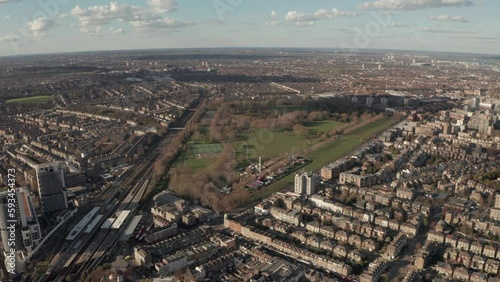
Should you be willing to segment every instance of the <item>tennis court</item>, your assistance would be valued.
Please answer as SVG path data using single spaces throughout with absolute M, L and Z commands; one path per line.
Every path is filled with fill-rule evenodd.
M 223 148 L 222 149 L 222 145 L 220 143 L 216 143 L 214 144 L 192 144 L 191 143 L 190 148 L 193 154 L 212 154 L 221 153 Z

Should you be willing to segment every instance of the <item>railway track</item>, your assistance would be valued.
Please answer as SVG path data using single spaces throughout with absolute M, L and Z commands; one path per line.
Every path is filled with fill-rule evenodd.
M 97 229 L 84 238 L 71 245 L 69 252 L 77 243 L 78 245 L 60 270 L 54 267 L 52 275 L 58 275 L 53 279 L 46 279 L 42 281 L 63 281 L 67 276 L 71 275 L 71 281 L 79 281 L 82 275 L 88 275 L 101 261 L 108 251 L 112 249 L 126 224 L 124 224 L 118 229 Z M 146 191 L 153 173 L 151 168 L 159 159 L 162 153 L 171 142 L 179 133 L 179 131 L 170 131 L 154 151 L 148 154 L 148 159 L 139 165 L 129 177 L 122 183 L 112 188 L 111 196 L 104 207 L 103 219 L 95 226 L 99 227 L 108 218 L 118 212 L 126 210 L 132 210 L 132 217 L 139 206 L 139 202 Z M 195 111 L 191 110 L 187 110 L 172 127 L 183 127 L 192 117 Z M 194 105 L 197 110 L 205 98 L 201 96 Z M 118 193 L 120 193 L 116 202 L 113 201 Z M 59 266 L 63 262 L 58 262 L 55 266 Z M 48 278 L 50 278 L 51 272 L 49 268 Z M 121 191 L 120 187 L 128 187 Z
M 62 268 L 63 272 L 58 275 L 54 281 L 63 281 L 66 276 L 75 273 L 82 274 L 90 270 L 94 261 L 105 253 L 106 248 L 104 246 L 113 242 L 119 234 L 119 230 L 109 229 L 97 229 L 95 233 L 87 237 L 80 245 L 76 252 L 70 256 Z M 134 209 L 138 207 L 140 197 L 137 196 L 139 191 L 143 191 L 149 182 L 152 172 L 147 170 L 158 158 L 158 154 L 137 169 L 129 179 L 135 179 L 142 174 L 139 180 L 135 181 L 136 185 L 129 185 L 125 192 L 120 194 L 119 199 L 113 204 L 114 197 L 110 198 L 110 202 L 106 207 L 105 212 L 101 221 L 97 226 L 97 228 L 108 218 L 117 213 L 127 209 L 133 203 Z M 161 148 L 156 149 L 160 150 Z

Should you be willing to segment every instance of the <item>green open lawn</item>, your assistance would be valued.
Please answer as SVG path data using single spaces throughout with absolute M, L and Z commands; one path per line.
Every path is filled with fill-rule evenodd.
M 316 171 L 320 169 L 324 166 L 344 156 L 359 146 L 379 132 L 389 127 L 397 121 L 392 118 L 386 118 L 374 122 L 374 123 L 367 125 L 345 136 L 342 136 L 332 142 L 327 144 L 319 149 L 307 155 L 308 158 L 312 159 L 312 162 L 304 167 L 304 171 Z M 294 175 L 292 174 L 279 180 L 262 190 L 253 193 L 253 198 L 256 199 L 261 198 L 276 192 L 293 183 Z
M 254 130 L 240 135 L 238 140 L 231 142 L 237 153 L 238 160 L 240 163 L 246 161 L 247 151 L 248 147 L 248 159 L 251 161 L 256 161 L 259 156 L 268 159 L 280 156 L 286 153 L 297 153 L 310 146 L 312 141 L 305 138 L 305 137 L 296 135 L 293 131 L 276 131 L 272 132 L 268 130 L 263 129 L 261 130 Z M 324 133 L 332 130 L 342 125 L 342 123 L 334 121 L 321 121 L 319 122 L 310 123 L 305 125 L 309 132 L 315 135 L 319 133 Z
M 197 159 L 195 154 L 193 152 L 191 146 L 195 144 L 189 144 L 187 149 L 181 152 L 180 156 L 177 159 L 174 164 L 174 166 L 178 166 L 185 167 L 193 171 L 194 172 L 201 170 L 202 170 L 207 167 L 211 164 L 216 161 L 216 158 L 205 158 Z
M 324 146 L 320 149 L 309 154 L 308 157 L 314 161 L 304 168 L 307 171 L 315 171 L 320 169 L 324 166 L 340 158 L 365 142 L 379 132 L 387 128 L 393 124 L 395 120 L 391 118 L 387 118 L 376 121 L 373 123 L 359 129 L 346 136 L 342 136 L 338 139 Z
M 193 171 L 198 171 L 202 170 L 206 168 L 212 164 L 218 159 L 214 158 L 206 158 L 198 159 L 194 158 L 190 158 L 184 159 L 181 164 L 183 166 Z
M 286 153 L 296 153 L 312 145 L 310 140 L 305 137 L 296 135 L 293 131 L 271 131 L 264 129 L 257 129 L 238 135 L 236 139 L 230 142 L 235 151 L 237 160 L 241 167 L 257 161 L 259 156 L 265 159 L 269 159 L 281 156 Z M 221 148 L 219 144 L 190 144 L 182 153 L 176 162 L 176 165 L 184 166 L 195 171 L 205 168 L 215 160 L 214 158 L 200 159 L 196 159 L 196 153 L 218 153 Z M 344 124 L 336 121 L 322 121 L 304 124 L 309 131 L 308 136 L 321 134 L 330 131 Z M 205 135 L 210 134 L 208 127 L 201 127 L 201 133 Z
M 294 134 L 295 133 L 287 131 L 275 132 L 267 130 L 254 130 L 240 135 L 237 141 L 231 142 L 237 153 L 238 160 L 242 161 L 246 160 L 247 153 L 248 151 L 248 158 L 251 162 L 257 160 L 259 156 L 265 159 L 268 159 L 280 156 L 286 153 L 292 153 L 292 149 L 296 152 L 308 146 L 307 140 Z
M 333 130 L 343 125 L 343 123 L 334 121 L 320 121 L 318 122 L 314 122 L 306 124 L 305 125 L 309 131 L 309 132 L 314 134 L 317 133 L 325 133 Z
M 53 98 L 53 96 L 42 95 L 40 96 L 36 96 L 20 98 L 12 99 L 6 101 L 6 104 L 25 103 L 38 103 L 52 100 Z

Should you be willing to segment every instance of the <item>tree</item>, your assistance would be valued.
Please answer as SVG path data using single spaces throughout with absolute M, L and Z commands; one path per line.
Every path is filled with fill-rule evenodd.
M 424 227 L 428 227 L 429 226 L 429 222 L 427 218 L 424 218 L 422 223 Z
M 296 124 L 293 126 L 293 130 L 296 135 L 303 137 L 307 134 L 307 128 L 301 124 Z

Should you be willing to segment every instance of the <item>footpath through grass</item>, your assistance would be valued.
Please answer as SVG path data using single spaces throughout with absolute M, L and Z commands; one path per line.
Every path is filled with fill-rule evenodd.
M 385 118 L 367 125 L 347 135 L 339 136 L 339 138 L 325 145 L 319 149 L 308 154 L 307 157 L 313 160 L 312 162 L 304 167 L 304 171 L 310 172 L 319 170 L 324 166 L 344 156 L 358 147 L 375 135 L 394 124 L 396 120 L 392 118 Z M 294 179 L 294 175 L 293 173 L 279 180 L 262 190 L 254 192 L 252 196 L 253 200 L 256 200 L 267 196 L 277 192 L 289 185 L 293 184 Z

